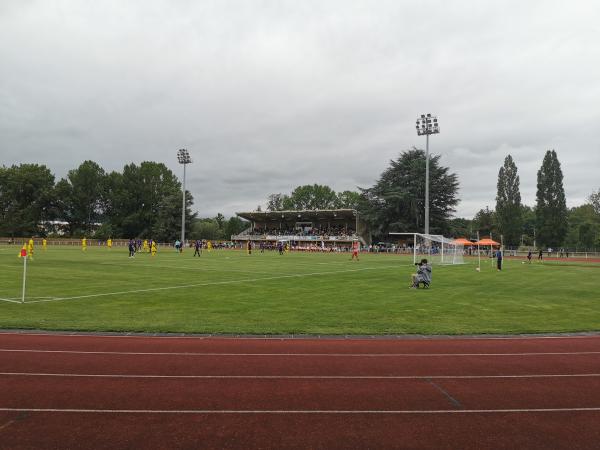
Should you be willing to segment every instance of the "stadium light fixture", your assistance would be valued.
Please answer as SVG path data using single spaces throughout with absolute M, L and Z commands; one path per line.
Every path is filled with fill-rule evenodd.
M 186 149 L 179 149 L 177 154 L 178 162 L 183 165 L 184 170 L 183 174 L 182 197 L 182 215 L 181 238 L 181 248 L 184 248 L 185 238 L 185 216 L 186 204 L 185 200 L 186 184 L 186 165 L 192 163 L 192 160 L 189 153 Z
M 429 136 L 432 134 L 439 134 L 439 125 L 437 116 L 433 116 L 430 114 L 422 114 L 416 121 L 416 128 L 418 136 L 426 135 L 426 171 L 425 194 L 425 220 L 424 233 L 429 235 Z

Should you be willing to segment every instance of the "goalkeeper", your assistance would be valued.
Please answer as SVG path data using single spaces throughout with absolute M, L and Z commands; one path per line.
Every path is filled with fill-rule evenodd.
M 431 265 L 429 265 L 427 259 L 422 259 L 420 263 L 414 263 L 417 267 L 417 273 L 412 275 L 412 284 L 409 288 L 418 288 L 419 284 L 423 283 L 424 287 L 429 287 L 432 277 L 432 270 Z

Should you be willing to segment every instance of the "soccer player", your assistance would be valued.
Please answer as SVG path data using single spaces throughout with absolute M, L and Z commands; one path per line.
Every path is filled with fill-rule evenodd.
M 33 237 L 29 239 L 28 246 L 28 255 L 30 259 L 33 259 L 34 247 L 34 242 Z
M 532 252 L 530 248 L 527 255 L 527 257 L 528 263 L 531 264 L 532 260 Z
M 279 241 L 277 245 L 278 250 L 280 255 L 283 255 L 284 251 L 284 247 L 283 242 Z
M 497 263 L 497 270 L 499 271 L 503 270 L 502 269 L 503 256 L 501 248 L 499 248 L 496 253 Z
M 539 250 L 538 259 L 539 261 L 543 261 L 543 250 L 541 249 Z
M 130 239 L 128 246 L 129 252 L 129 258 L 131 258 L 135 256 L 135 243 L 133 239 Z
M 360 245 L 358 241 L 359 240 L 354 240 L 352 244 L 352 253 L 351 260 L 354 260 L 356 257 L 356 261 L 359 261 L 359 251 Z
M 110 250 L 112 247 L 112 239 L 110 238 L 108 238 L 107 242 L 107 246 Z
M 87 249 L 87 241 L 86 237 L 83 237 L 81 241 L 81 243 L 82 251 L 86 251 Z
M 195 247 L 194 258 L 197 254 L 199 258 L 201 255 L 201 251 L 202 245 L 200 240 L 196 240 L 194 246 Z
M 144 252 L 150 252 L 150 248 L 148 244 L 148 240 L 146 239 L 144 239 L 143 244 L 143 248 Z
M 44 251 L 46 251 L 47 247 L 47 240 L 44 238 L 42 241 L 43 252 Z
M 157 245 L 155 241 L 153 240 L 151 240 L 150 251 L 152 257 L 154 257 L 156 255 L 157 251 Z
M 252 249 L 252 242 L 249 240 L 247 244 L 247 254 L 250 255 L 251 255 Z

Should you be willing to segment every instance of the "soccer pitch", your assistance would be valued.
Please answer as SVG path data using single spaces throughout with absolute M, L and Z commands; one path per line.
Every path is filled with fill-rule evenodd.
M 497 273 L 492 260 L 482 259 L 482 272 L 477 273 L 474 259 L 461 266 L 434 266 L 432 287 L 427 290 L 408 290 L 414 268 L 409 257 L 384 254 L 363 254 L 358 262 L 349 261 L 349 254 L 333 254 L 254 252 L 251 256 L 242 251 L 226 250 L 203 251 L 202 257 L 192 257 L 193 249 L 178 255 L 174 250 L 161 248 L 156 258 L 144 253 L 128 259 L 127 248 L 88 247 L 85 253 L 80 248 L 49 246 L 47 252 L 38 247 L 33 260 L 28 261 L 26 303 L 20 304 L 23 262 L 18 256 L 19 246 L 2 246 L 0 252 L 0 329 L 24 329 L 246 334 L 361 334 L 457 334 L 600 331 L 600 264 L 557 262 L 522 264 L 520 260 L 505 260 L 505 270 Z

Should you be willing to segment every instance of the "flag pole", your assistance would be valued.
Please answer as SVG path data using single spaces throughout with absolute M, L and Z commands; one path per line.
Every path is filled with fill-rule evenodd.
M 27 260 L 28 259 L 26 251 L 22 251 L 21 254 L 22 255 L 24 254 L 23 258 L 24 262 L 23 273 L 22 296 L 21 303 L 23 304 L 25 301 L 26 280 L 26 276 Z
M 477 231 L 477 239 L 478 245 L 477 244 L 478 261 L 478 266 L 480 272 L 481 266 L 481 262 L 480 247 L 479 243 L 480 239 L 479 235 L 479 231 Z

